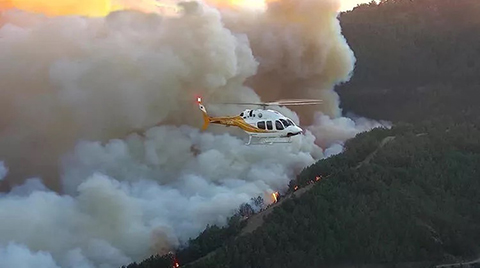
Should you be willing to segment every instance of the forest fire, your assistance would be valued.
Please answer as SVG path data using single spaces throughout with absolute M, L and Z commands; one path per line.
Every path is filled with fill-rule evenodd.
M 173 255 L 173 263 L 172 268 L 176 268 L 180 267 L 180 265 L 176 255 L 175 254 L 171 254 Z
M 276 203 L 278 200 L 279 193 L 277 192 L 273 193 L 272 192 L 272 196 L 274 201 L 273 203 Z

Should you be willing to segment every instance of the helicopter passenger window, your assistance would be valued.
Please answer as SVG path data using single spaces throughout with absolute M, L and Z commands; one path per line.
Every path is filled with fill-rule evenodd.
M 269 130 L 273 130 L 273 126 L 272 121 L 268 121 L 266 122 L 267 124 L 267 129 Z
M 257 123 L 257 127 L 261 129 L 265 129 L 265 121 L 261 121 Z
M 250 110 L 249 115 L 251 118 L 253 115 L 253 110 Z
M 280 121 L 278 120 L 275 121 L 276 129 L 279 130 L 283 130 L 284 128 L 284 127 Z
M 290 124 L 287 120 L 283 119 L 280 119 L 280 120 L 283 124 L 286 128 L 287 127 L 291 125 Z

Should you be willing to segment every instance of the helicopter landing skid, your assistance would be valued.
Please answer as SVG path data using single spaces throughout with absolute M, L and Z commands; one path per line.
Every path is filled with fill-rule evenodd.
M 267 145 L 265 144 L 271 145 L 275 143 L 291 143 L 292 141 L 291 137 L 273 138 L 261 138 L 249 136 L 249 139 L 246 145 Z

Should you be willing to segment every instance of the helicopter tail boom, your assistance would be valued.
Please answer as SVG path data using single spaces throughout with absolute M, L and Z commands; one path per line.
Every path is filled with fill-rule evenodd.
M 236 116 L 213 117 L 209 116 L 204 105 L 203 105 L 200 96 L 199 98 L 198 96 L 197 101 L 199 108 L 202 112 L 204 123 L 202 129 L 203 130 L 207 129 L 210 123 L 211 124 L 218 124 L 223 125 L 228 127 L 230 126 L 234 126 L 241 127 L 243 130 L 245 127 L 250 128 L 252 127 L 247 124 L 246 124 L 242 118 L 243 117 L 237 116 Z
M 206 130 L 208 128 L 210 121 L 210 119 L 208 115 L 204 114 L 203 115 L 204 123 L 202 127 L 202 130 Z

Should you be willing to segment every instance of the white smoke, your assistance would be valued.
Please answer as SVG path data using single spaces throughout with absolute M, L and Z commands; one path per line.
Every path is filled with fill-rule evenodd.
M 271 1 L 265 14 L 259 16 L 258 13 L 246 10 L 242 12 L 224 12 L 224 20 L 227 26 L 235 32 L 246 33 L 250 41 L 253 53 L 260 64 L 256 75 L 248 78 L 247 83 L 253 87 L 264 99 L 271 100 L 286 98 L 318 98 L 323 100 L 323 105 L 317 106 L 294 108 L 299 111 L 304 124 L 310 123 L 314 112 L 319 110 L 328 115 L 334 117 L 340 116 L 339 101 L 338 94 L 332 89 L 336 84 L 350 80 L 356 58 L 341 33 L 340 24 L 337 18 L 340 1 L 336 0 L 283 0 L 281 1 Z
M 14 243 L 10 243 L 6 246 L 0 246 L 0 268 L 25 267 L 31 267 L 54 268 L 60 268 L 55 262 L 52 257 L 48 252 L 34 252 L 30 251 L 27 247 Z M 88 266 L 84 267 L 87 268 Z
M 324 151 L 325 158 L 326 158 L 342 153 L 344 148 L 343 145 L 343 144 L 338 143 L 334 143 Z
M 354 137 L 358 134 L 375 128 L 387 128 L 391 127 L 391 123 L 384 121 L 377 121 L 368 119 L 363 117 L 359 117 L 352 115 L 348 117 L 342 117 L 332 118 L 329 116 L 322 113 L 315 113 L 315 119 L 313 125 L 309 126 L 307 130 L 311 131 L 316 138 L 316 143 L 320 145 L 323 148 L 329 148 L 332 146 L 336 146 L 335 152 L 339 152 L 338 145 L 343 145 L 345 141 Z
M 6 126 L 0 134 L 1 155 L 12 169 L 11 177 L 39 176 L 29 171 L 33 169 L 48 180 L 50 187 L 56 187 L 50 177 L 54 175 L 58 156 L 68 152 L 78 139 L 103 140 L 123 136 L 133 129 L 154 125 L 158 122 L 198 125 L 202 118 L 194 102 L 196 94 L 201 94 L 206 99 L 225 98 L 245 100 L 258 98 L 252 90 L 242 86 L 243 79 L 256 73 L 257 64 L 250 50 L 247 37 L 234 35 L 222 25 L 220 15 L 216 10 L 206 9 L 204 13 L 178 18 L 167 18 L 135 12 L 117 12 L 105 18 L 58 17 L 46 18 L 26 13 L 12 11 L 5 13 L 3 19 L 7 21 L 0 30 L 0 59 L 3 64 L 0 74 L 0 97 L 5 116 L 1 122 Z M 39 50 L 38 44 L 45 44 Z M 27 170 L 25 164 L 31 166 Z
M 338 97 L 333 90 L 334 85 L 349 78 L 355 59 L 341 35 L 333 7 L 337 0 L 302 0 L 301 8 L 291 10 L 295 16 L 311 7 L 307 21 L 289 27 L 282 38 L 282 27 L 288 25 L 280 14 L 256 14 L 260 18 L 255 25 L 247 13 L 239 12 L 236 18 L 206 6 L 198 12 L 177 19 L 130 11 L 116 12 L 105 18 L 63 17 L 48 17 L 17 11 L 2 12 L 0 19 L 0 122 L 0 156 L 9 167 L 7 180 L 18 183 L 9 193 L 0 196 L 0 264 L 9 267 L 118 267 L 157 253 L 165 253 L 201 232 L 207 224 L 224 224 L 234 208 L 258 195 L 269 197 L 272 192 L 284 190 L 299 171 L 322 157 L 340 152 L 343 141 L 372 126 L 338 117 Z M 242 132 L 213 126 L 206 132 L 198 132 L 202 117 L 194 101 L 197 95 L 203 96 L 210 112 L 221 115 L 239 113 L 243 107 L 208 106 L 208 101 L 257 101 L 269 94 L 265 85 L 274 85 L 280 81 L 292 86 L 294 90 L 272 88 L 270 93 L 276 97 L 295 95 L 325 97 L 326 105 L 321 111 L 331 117 L 320 116 L 303 136 L 297 137 L 290 145 L 245 146 Z M 136 128 L 147 128 L 144 136 L 126 134 Z M 282 112 L 300 122 L 298 114 L 281 107 Z M 243 85 L 248 78 L 261 88 L 253 89 Z M 282 61 L 285 48 L 293 64 Z M 262 27 L 266 33 L 276 33 L 262 40 Z M 0 174 L 7 175 L 7 169 L 2 165 Z M 305 30 L 295 35 L 294 28 Z M 162 126 L 148 128 L 160 121 Z M 59 161 L 61 180 L 57 179 Z
M 302 168 L 313 163 L 321 155 L 321 151 L 313 145 L 313 138 L 296 141 L 292 146 L 273 146 L 267 150 L 262 146 L 252 148 L 243 144 L 241 140 L 232 136 L 201 133 L 189 127 L 173 127 L 163 126 L 148 130 L 146 140 L 134 135 L 126 140 L 114 140 L 105 145 L 88 142 L 78 144 L 66 164 L 65 182 L 68 195 L 59 195 L 51 191 L 38 190 L 25 195 L 26 191 L 14 191 L 0 199 L 0 217 L 2 221 L 0 241 L 27 245 L 30 250 L 48 251 L 60 267 L 70 267 L 72 258 L 100 267 L 117 267 L 146 257 L 157 252 L 165 252 L 195 236 L 208 224 L 224 224 L 234 208 L 258 195 L 262 195 L 267 199 L 274 190 L 284 190 L 290 179 Z M 192 145 L 198 149 L 196 157 L 191 150 Z M 174 136 L 173 142 L 161 141 Z

